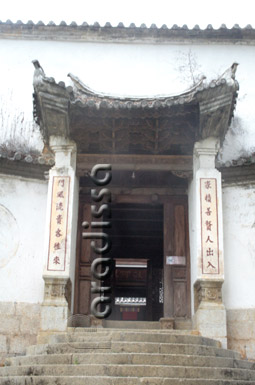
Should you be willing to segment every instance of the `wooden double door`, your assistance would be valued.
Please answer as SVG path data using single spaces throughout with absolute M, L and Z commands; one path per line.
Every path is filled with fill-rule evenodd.
M 107 230 L 112 242 L 112 246 L 107 256 L 111 257 L 114 265 L 110 279 L 106 283 L 112 287 L 112 315 L 108 318 L 118 320 L 122 319 L 156 321 L 163 317 L 190 318 L 190 267 L 187 204 L 187 196 L 158 196 L 156 202 L 151 200 L 151 196 L 139 195 L 117 195 L 111 206 L 111 228 Z M 90 314 L 90 304 L 92 299 L 91 290 L 91 264 L 95 256 L 91 251 L 90 240 L 82 239 L 82 228 L 81 223 L 84 221 L 91 222 L 91 202 L 88 196 L 81 196 L 80 202 L 77 244 L 74 314 Z M 132 304 L 133 300 L 137 302 L 145 298 L 146 305 Z M 146 261 L 146 268 L 144 263 L 142 268 L 141 261 Z M 131 304 L 126 304 L 125 300 L 129 300 Z M 116 266 L 121 262 L 123 266 Z M 133 310 L 136 314 L 131 314 Z

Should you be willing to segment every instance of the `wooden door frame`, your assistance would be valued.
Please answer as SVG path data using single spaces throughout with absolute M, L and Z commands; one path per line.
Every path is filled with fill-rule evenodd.
M 180 203 L 185 206 L 185 216 L 186 246 L 185 244 L 187 255 L 186 254 L 187 284 L 187 314 L 189 318 L 191 315 L 191 299 L 190 276 L 190 256 L 188 222 L 188 199 L 187 195 L 159 195 L 157 197 L 157 204 L 163 204 L 163 240 L 164 238 L 163 266 L 164 268 L 167 250 L 166 246 L 170 233 L 168 222 L 165 217 L 166 208 L 168 204 Z M 91 197 L 88 195 L 80 195 L 79 204 L 77 239 L 75 273 L 74 296 L 74 314 L 77 314 L 78 307 L 79 273 L 79 260 L 81 249 L 81 231 L 80 229 L 82 217 L 82 212 L 84 203 L 91 204 Z M 123 194 L 119 193 L 114 196 L 114 204 L 117 203 L 149 204 L 153 203 L 151 195 L 135 194 Z M 173 304 L 170 302 L 170 314 L 173 313 Z M 172 293 L 171 299 L 173 302 L 173 287 L 170 287 L 170 293 Z M 163 280 L 167 279 L 167 275 Z M 165 288 L 165 281 L 164 286 Z

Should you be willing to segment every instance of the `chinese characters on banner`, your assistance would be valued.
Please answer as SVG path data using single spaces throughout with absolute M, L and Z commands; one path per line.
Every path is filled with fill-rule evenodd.
M 219 274 L 219 253 L 218 230 L 218 214 L 217 191 L 217 180 L 214 178 L 201 178 L 200 181 L 201 217 L 201 223 L 202 251 L 202 274 Z
M 69 194 L 70 177 L 53 177 L 52 200 L 51 212 L 50 227 L 50 235 L 49 246 L 48 261 L 47 270 L 52 271 L 65 271 L 66 253 L 67 227 L 68 223 L 68 216 Z

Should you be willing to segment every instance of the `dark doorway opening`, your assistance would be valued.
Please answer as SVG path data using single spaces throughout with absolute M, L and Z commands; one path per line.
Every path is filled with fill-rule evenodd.
M 112 242 L 112 249 L 104 255 L 109 255 L 114 263 L 114 267 L 109 282 L 102 281 L 101 286 L 112 286 L 112 300 L 111 304 L 113 309 L 110 320 L 119 320 L 157 321 L 162 317 L 170 317 L 181 320 L 190 318 L 190 269 L 187 202 L 187 197 L 183 195 L 158 195 L 157 199 L 151 194 L 144 195 L 116 193 L 111 204 L 112 227 L 103 231 L 108 231 Z M 90 305 L 94 295 L 91 291 L 91 263 L 98 256 L 92 252 L 90 240 L 82 238 L 83 227 L 79 226 L 78 230 L 74 314 L 91 315 Z M 80 199 L 79 224 L 85 221 L 92 223 L 91 204 L 91 199 L 89 195 L 81 194 Z M 146 301 L 139 304 L 139 298 Z
M 158 321 L 163 315 L 163 252 L 164 248 L 163 229 L 163 204 L 121 203 L 111 204 L 111 228 L 107 230 L 112 242 L 111 250 L 108 255 L 113 260 L 113 267 L 111 276 L 107 283 L 112 287 L 112 313 L 108 319 L 119 320 Z

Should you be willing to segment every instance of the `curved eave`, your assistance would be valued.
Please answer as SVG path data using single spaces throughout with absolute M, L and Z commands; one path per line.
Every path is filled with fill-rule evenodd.
M 217 94 L 226 94 L 233 93 L 234 99 L 236 98 L 236 92 L 238 89 L 238 82 L 231 80 L 229 83 L 225 78 L 213 81 L 208 84 L 205 84 L 201 81 L 196 85 L 188 90 L 176 95 L 157 95 L 150 97 L 146 97 L 112 96 L 95 92 L 80 83 L 80 89 L 77 88 L 77 83 L 72 97 L 70 101 L 71 105 L 83 108 L 88 108 L 92 110 L 109 109 L 125 109 L 129 110 L 167 108 L 178 106 L 182 106 L 190 104 L 196 104 L 196 103 L 211 99 Z
M 100 143 L 108 143 L 108 148 L 117 153 L 121 153 L 121 142 L 119 142 L 120 148 L 115 147 L 116 143 L 111 146 L 110 142 L 115 130 L 114 126 L 116 119 L 123 119 L 123 125 L 121 130 L 127 131 L 132 135 L 140 130 L 140 141 L 147 140 L 148 149 L 155 139 L 148 139 L 148 134 L 144 134 L 147 130 L 151 130 L 151 138 L 156 137 L 161 128 L 165 132 L 158 139 L 161 144 L 161 151 L 156 146 L 150 151 L 160 154 L 175 154 L 175 146 L 170 151 L 165 150 L 164 135 L 177 136 L 182 149 L 179 154 L 190 154 L 192 143 L 197 140 L 211 136 L 218 137 L 223 140 L 233 115 L 237 97 L 238 83 L 233 79 L 221 78 L 208 84 L 199 83 L 189 90 L 177 95 L 164 95 L 143 98 L 123 97 L 116 97 L 94 92 L 74 78 L 74 87 L 66 87 L 63 82 L 57 83 L 51 78 L 36 76 L 34 80 L 34 115 L 42 130 L 46 143 L 51 135 L 69 136 L 78 143 L 86 142 L 89 138 L 97 133 Z M 103 152 L 103 144 L 101 150 L 91 144 L 90 150 L 84 145 L 82 151 L 93 153 L 95 151 Z M 123 153 L 127 153 L 129 147 L 128 143 Z M 146 123 L 145 119 L 150 119 L 150 124 Z M 135 131 L 130 127 L 136 125 Z M 183 135 L 187 138 L 182 142 Z M 134 119 L 140 120 L 135 124 Z M 136 151 L 136 145 L 132 151 Z M 92 130 L 89 137 L 89 130 Z

